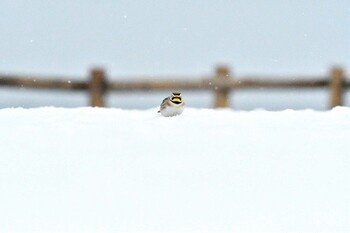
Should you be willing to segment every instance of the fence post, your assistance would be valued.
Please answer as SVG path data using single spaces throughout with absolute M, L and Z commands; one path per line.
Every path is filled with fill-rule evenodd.
M 91 70 L 89 84 L 90 104 L 90 106 L 95 107 L 104 107 L 104 95 L 106 90 L 106 86 L 105 73 L 103 69 L 100 69 L 96 68 Z
M 219 85 L 220 86 L 215 85 L 214 88 L 215 93 L 214 108 L 224 108 L 229 107 L 229 96 L 230 88 Z M 220 66 L 216 68 L 216 74 L 214 79 L 215 83 L 219 84 L 224 81 L 230 80 L 230 71 L 228 67 L 222 66 Z
M 330 73 L 330 80 L 329 84 L 330 92 L 330 99 L 329 108 L 332 109 L 333 107 L 340 106 L 343 104 L 343 97 L 344 77 L 344 72 L 342 68 L 338 67 L 333 67 Z

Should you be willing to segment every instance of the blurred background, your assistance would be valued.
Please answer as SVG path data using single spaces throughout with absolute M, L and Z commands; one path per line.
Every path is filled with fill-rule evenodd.
M 174 77 L 193 77 L 193 79 L 214 74 L 216 65 L 227 65 L 234 76 L 242 77 L 255 75 L 272 76 L 327 76 L 333 66 L 340 66 L 346 71 L 350 71 L 350 4 L 348 0 L 323 0 L 295 1 L 279 0 L 259 1 L 235 0 L 197 1 L 153 0 L 147 1 L 77 0 L 73 1 L 21 0 L 1 0 L 0 5 L 0 75 L 10 75 L 17 74 L 30 78 L 34 75 L 65 77 L 69 80 L 87 80 L 91 69 L 95 67 L 103 67 L 109 80 L 130 80 L 143 77 L 148 79 Z M 325 111 L 328 107 L 329 92 L 326 88 L 305 89 L 273 89 L 257 88 L 250 90 L 238 90 L 230 93 L 230 106 L 240 110 L 250 110 L 260 108 L 271 110 L 312 108 Z M 89 105 L 89 99 L 85 91 L 72 92 L 68 91 L 40 90 L 20 87 L 0 87 L 0 108 L 13 107 L 32 107 L 47 106 L 76 107 Z M 124 93 L 108 92 L 105 106 L 131 109 L 145 109 L 159 106 L 162 99 L 168 95 L 168 91 L 137 91 Z M 212 91 L 193 91 L 187 90 L 183 92 L 185 103 L 192 107 L 212 107 L 213 103 Z M 348 90 L 344 95 L 344 105 L 350 105 L 350 95 Z

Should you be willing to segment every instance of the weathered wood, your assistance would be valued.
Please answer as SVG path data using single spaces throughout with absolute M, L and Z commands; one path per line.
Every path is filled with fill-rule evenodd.
M 235 88 L 307 88 L 322 87 L 326 87 L 330 81 L 325 78 L 320 77 L 322 78 L 314 79 L 293 79 L 289 78 L 283 79 L 279 79 L 275 78 L 271 79 L 250 79 L 244 78 L 237 81 L 235 81 L 239 83 L 238 84 Z
M 119 80 L 121 81 L 111 81 L 108 85 L 108 89 L 112 91 L 119 91 L 142 90 L 146 91 L 151 90 L 164 90 L 181 89 L 192 90 L 199 89 L 197 90 L 209 89 L 211 88 L 210 84 L 212 80 L 192 80 L 194 81 L 186 80 L 147 80 L 129 81 L 125 81 Z
M 149 90 L 167 90 L 174 89 L 199 90 L 211 90 L 216 86 L 227 86 L 230 88 L 302 88 L 325 87 L 329 85 L 329 80 L 322 77 L 310 77 L 309 81 L 306 77 L 301 77 L 304 79 L 291 79 L 294 77 L 288 77 L 284 80 L 279 80 L 269 76 L 267 77 L 260 77 L 257 79 L 253 79 L 253 77 L 242 77 L 238 80 L 227 80 L 218 82 L 209 77 L 197 78 L 191 81 L 190 78 L 184 78 L 177 80 L 170 80 L 172 81 L 161 79 L 154 80 L 118 81 L 112 81 L 108 83 L 106 88 L 111 91 Z M 88 83 L 85 81 L 77 81 L 76 78 L 63 78 L 59 80 L 58 78 L 53 79 L 49 77 L 36 77 L 8 75 L 0 75 L 0 86 L 8 86 L 34 88 L 72 90 L 84 90 L 88 89 Z M 343 87 L 350 88 L 350 82 L 346 82 Z M 175 77 L 171 79 L 178 79 Z
M 235 80 L 232 79 L 228 68 L 224 67 L 219 67 L 215 75 L 198 77 L 151 77 L 154 80 L 145 80 L 150 77 L 128 78 L 131 80 L 125 80 L 127 77 L 120 77 L 112 81 L 107 83 L 103 69 L 95 69 L 91 72 L 89 81 L 79 81 L 83 78 L 75 77 L 51 77 L 28 75 L 0 75 L 0 86 L 16 87 L 21 88 L 31 88 L 69 90 L 88 90 L 90 95 L 90 106 L 104 106 L 104 95 L 106 91 L 131 91 L 138 90 L 145 91 L 168 90 L 213 90 L 215 95 L 214 107 L 229 107 L 229 94 L 230 90 L 235 89 L 270 88 L 320 88 L 329 87 L 330 91 L 330 101 L 329 105 L 331 108 L 343 104 L 343 90 L 350 88 L 350 81 L 345 80 L 343 69 L 337 68 L 333 69 L 330 74 L 331 78 L 319 76 L 249 76 L 235 77 Z
M 216 75 L 214 79 L 214 84 L 213 86 L 215 94 L 214 101 L 214 107 L 217 108 L 224 108 L 229 107 L 229 101 L 230 83 L 234 84 L 231 79 L 230 74 L 230 70 L 226 67 L 218 67 L 216 70 Z
M 329 108 L 333 108 L 337 106 L 341 106 L 343 103 L 343 98 L 344 78 L 344 72 L 340 67 L 336 67 L 332 69 L 330 73 L 330 81 L 329 85 L 330 91 L 330 99 Z
M 209 80 L 206 76 L 205 79 L 187 80 L 184 79 L 182 80 L 171 81 L 167 80 L 153 80 L 121 81 L 111 81 L 108 85 L 108 89 L 112 91 L 122 91 L 141 90 L 145 91 L 152 90 L 169 90 L 174 89 L 197 90 L 212 90 L 216 87 L 221 88 L 219 87 L 235 88 L 233 89 L 240 88 L 302 88 L 325 87 L 329 84 L 329 80 L 325 79 L 304 80 L 276 80 L 271 78 L 270 80 L 263 80 L 247 79 L 244 77 L 239 80 L 216 80 L 214 77 Z
M 77 81 L 75 77 L 70 78 L 63 78 L 61 79 L 58 77 L 53 78 L 49 77 L 41 77 L 27 76 L 5 75 L 0 75 L 0 86 L 19 87 L 27 88 L 50 89 L 73 90 L 86 90 L 88 86 L 86 81 Z
M 106 90 L 106 83 L 104 70 L 100 69 L 94 69 L 91 71 L 91 75 L 89 83 L 90 104 L 90 106 L 95 107 L 103 107 L 105 106 L 104 97 Z

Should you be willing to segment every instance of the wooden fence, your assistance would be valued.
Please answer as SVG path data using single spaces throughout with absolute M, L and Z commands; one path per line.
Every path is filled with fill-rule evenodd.
M 257 76 L 251 77 L 234 77 L 228 68 L 222 66 L 216 68 L 216 74 L 203 77 L 198 77 L 194 79 L 179 77 L 168 77 L 167 80 L 161 77 L 150 80 L 143 78 L 132 78 L 132 81 L 113 79 L 113 81 L 107 79 L 106 74 L 103 69 L 93 69 L 90 73 L 89 81 L 80 81 L 64 77 L 38 77 L 30 75 L 21 76 L 19 75 L 0 75 L 0 86 L 21 87 L 30 88 L 51 89 L 72 90 L 70 91 L 81 90 L 89 92 L 91 106 L 101 107 L 105 106 L 104 98 L 107 91 L 164 90 L 175 90 L 179 91 L 186 90 L 212 90 L 214 97 L 214 108 L 223 108 L 229 106 L 229 93 L 236 89 L 261 88 L 329 88 L 329 108 L 343 105 L 343 99 L 344 93 L 350 86 L 350 82 L 345 78 L 345 74 L 342 68 L 338 67 L 332 68 L 328 74 L 322 77 L 270 77 Z

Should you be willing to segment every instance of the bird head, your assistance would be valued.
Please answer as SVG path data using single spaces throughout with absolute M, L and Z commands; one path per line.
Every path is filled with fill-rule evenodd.
M 182 102 L 182 98 L 181 93 L 177 92 L 174 92 L 170 97 L 171 102 L 175 103 L 176 104 L 181 104 Z

